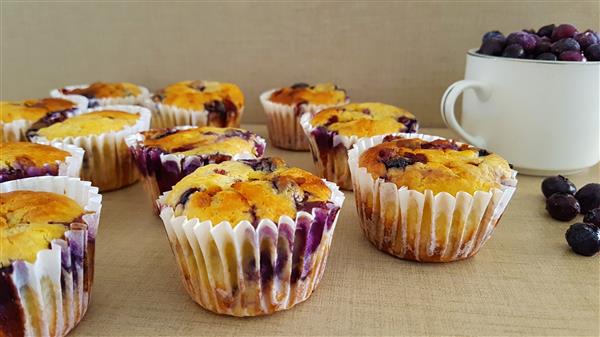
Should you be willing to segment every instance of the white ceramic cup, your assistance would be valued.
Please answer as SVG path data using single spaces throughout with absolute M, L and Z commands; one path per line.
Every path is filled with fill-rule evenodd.
M 570 174 L 586 169 L 600 162 L 600 62 L 567 62 L 504 58 L 477 54 L 475 48 L 467 52 L 465 79 L 454 83 L 444 93 L 441 103 L 442 118 L 446 124 L 468 142 L 478 147 L 485 148 L 502 155 L 522 173 L 535 175 Z M 463 102 L 461 124 L 457 120 L 454 109 L 456 99 L 463 93 Z

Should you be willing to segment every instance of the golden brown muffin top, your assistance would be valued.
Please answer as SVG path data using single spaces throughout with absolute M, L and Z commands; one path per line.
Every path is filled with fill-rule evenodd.
M 244 105 L 244 97 L 242 91 L 237 85 L 230 83 L 200 80 L 189 80 L 172 84 L 157 93 L 154 97 L 154 101 L 162 102 L 163 104 L 175 106 L 183 109 L 196 110 L 200 111 L 205 110 L 211 110 L 215 104 L 222 104 L 224 109 L 228 111 L 231 110 L 240 111 Z M 214 110 L 220 110 L 218 106 Z
M 256 226 L 261 219 L 269 219 L 276 223 L 284 214 L 294 219 L 298 211 L 303 210 L 309 212 L 316 207 L 325 207 L 330 201 L 331 191 L 320 178 L 302 169 L 287 167 L 280 158 L 264 158 L 259 160 L 237 161 L 228 161 L 217 164 L 211 164 L 199 168 L 176 184 L 166 197 L 165 203 L 174 208 L 176 216 L 184 215 L 188 218 L 197 218 L 201 221 L 210 220 L 216 225 L 223 221 L 228 221 L 234 226 L 245 219 Z
M 500 188 L 504 180 L 511 178 L 512 171 L 508 162 L 498 155 L 465 144 L 459 145 L 453 141 L 443 139 L 431 141 L 425 141 L 417 138 L 409 139 L 387 136 L 388 140 L 363 152 L 359 159 L 359 167 L 365 167 L 374 179 L 382 178 L 395 184 L 399 187 L 405 186 L 409 189 L 421 192 L 432 190 L 434 194 L 444 192 L 454 195 L 461 191 L 473 194 L 477 191 L 487 192 L 495 188 Z
M 71 137 L 98 135 L 109 132 L 121 130 L 136 123 L 140 117 L 140 113 L 128 113 L 123 111 L 111 110 L 100 110 L 102 111 L 91 112 L 68 118 L 62 122 L 58 122 L 42 128 L 37 131 L 39 135 L 44 137 L 49 140 Z
M 159 148 L 165 153 L 169 153 L 187 155 L 195 155 L 219 153 L 231 156 L 242 153 L 249 153 L 258 156 L 256 145 L 258 138 L 256 135 L 246 130 L 235 128 L 199 127 L 185 130 L 169 129 L 155 129 L 142 132 L 144 136 L 143 146 Z
M 90 98 L 120 98 L 132 96 L 139 96 L 142 92 L 140 87 L 134 84 L 126 82 L 111 83 L 95 82 L 84 88 L 68 89 L 64 88 L 60 89 L 61 93 L 67 95 L 81 95 Z
M 58 111 L 70 110 L 77 106 L 75 103 L 69 100 L 58 98 L 44 98 L 42 99 L 33 99 L 22 101 L 0 101 L 0 111 L 1 121 L 4 123 L 9 123 L 16 120 L 23 119 L 30 121 L 36 121 L 50 113 Z
M 0 193 L 0 246 L 0 267 L 4 267 L 16 260 L 24 260 L 32 263 L 36 261 L 36 256 L 39 251 L 49 248 L 52 240 L 62 238 L 72 222 L 81 222 L 81 218 L 85 212 L 75 201 L 63 195 L 47 192 L 39 192 L 22 190 L 5 193 Z
M 343 106 L 325 109 L 320 111 L 312 118 L 310 122 L 313 127 L 324 127 L 328 130 L 344 136 L 349 136 L 368 137 L 379 135 L 402 132 L 415 132 L 417 127 L 417 122 L 415 116 L 406 110 L 390 105 L 379 103 L 352 103 Z
M 54 165 L 59 161 L 64 161 L 70 154 L 69 152 L 47 145 L 25 142 L 2 142 L 0 145 L 0 169 L 5 168 L 11 168 L 17 166 L 21 169 L 25 169 L 29 167 L 41 167 L 49 164 Z
M 334 83 L 325 83 L 313 85 L 312 86 L 305 83 L 297 83 L 289 87 L 282 88 L 273 92 L 269 98 L 271 102 L 287 105 L 309 104 L 320 105 L 340 105 L 346 103 L 348 98 L 345 90 L 338 88 Z

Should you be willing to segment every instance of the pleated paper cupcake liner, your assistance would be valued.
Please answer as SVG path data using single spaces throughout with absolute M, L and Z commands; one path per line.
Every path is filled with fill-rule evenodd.
M 360 155 L 368 149 L 383 142 L 384 135 L 360 140 L 349 153 L 349 165 L 351 170 L 357 208 L 364 234 L 378 249 L 403 259 L 425 262 L 448 262 L 464 259 L 475 255 L 491 236 L 516 189 L 517 182 L 516 177 L 517 172 L 513 171 L 511 178 L 504 181 L 502 187 L 488 192 L 478 191 L 473 194 L 459 192 L 454 196 L 445 192 L 435 194 L 429 189 L 423 193 L 403 187 L 399 188 L 393 183 L 387 182 L 380 178 L 375 179 L 368 173 L 366 168 L 358 166 Z M 429 141 L 441 138 L 422 134 L 402 134 L 407 138 L 419 138 Z
M 27 141 L 26 132 L 36 121 L 31 121 L 24 119 L 19 119 L 8 123 L 0 123 L 1 130 L 0 131 L 0 140 L 6 142 Z M 76 104 L 75 108 L 63 111 L 53 113 L 53 114 L 64 113 L 70 116 L 77 115 L 87 110 L 88 104 L 87 98 L 77 95 L 70 95 L 68 96 L 62 95 L 52 97 L 70 100 Z
M 239 128 L 244 109 L 243 107 L 237 112 L 234 119 L 228 118 L 224 125 L 210 121 L 210 112 L 206 110 L 195 110 L 185 109 L 170 105 L 154 102 L 149 98 L 144 101 L 144 106 L 152 111 L 152 128 L 172 128 L 178 126 L 204 126 L 227 127 Z
M 300 123 L 308 140 L 314 163 L 318 171 L 320 176 L 328 180 L 333 181 L 343 189 L 348 190 L 352 190 L 351 174 L 348 165 L 348 151 L 362 138 L 355 136 L 346 136 L 337 134 L 321 128 L 316 128 L 311 125 L 312 114 L 306 113 L 301 116 Z M 399 133 L 389 134 L 396 135 Z M 418 130 L 418 125 L 416 131 Z
M 9 181 L 0 184 L 0 192 L 4 193 L 19 190 L 46 191 L 65 195 L 73 199 L 86 210 L 94 213 L 83 215 L 81 223 L 72 223 L 69 230 L 65 232 L 65 239 L 56 239 L 51 242 L 51 247 L 38 252 L 36 261 L 32 263 L 20 260 L 14 261 L 10 266 L 0 269 L 0 306 L 4 320 L 0 320 L 0 336 L 64 336 L 78 324 L 85 314 L 89 305 L 94 272 L 94 262 L 95 240 L 99 222 L 102 198 L 97 189 L 88 182 L 82 181 L 77 178 L 45 176 Z
M 95 135 L 61 138 L 54 141 L 75 145 L 84 148 L 85 152 L 81 174 L 82 179 L 90 181 L 102 191 L 109 191 L 129 185 L 137 181 L 138 176 L 134 161 L 125 142 L 126 137 L 149 129 L 151 114 L 149 110 L 143 107 L 127 105 L 116 105 L 90 109 L 86 112 L 100 111 L 109 109 L 131 113 L 139 113 L 140 117 L 134 125 L 127 127 L 122 130 Z M 32 141 L 45 144 L 49 143 L 46 138 L 39 136 L 33 136 Z
M 170 190 L 175 184 L 198 168 L 210 164 L 214 164 L 229 160 L 252 159 L 262 158 L 267 144 L 263 138 L 256 136 L 255 148 L 258 156 L 248 152 L 241 152 L 232 156 L 218 153 L 195 155 L 171 154 L 166 154 L 159 150 L 154 148 L 146 148 L 143 146 L 144 136 L 140 133 L 128 136 L 125 140 L 141 175 L 141 179 L 143 183 L 145 191 L 149 195 L 155 214 L 159 215 L 160 211 L 156 202 L 160 194 Z M 173 128 L 179 130 L 193 128 L 193 126 L 182 126 Z
M 54 147 L 68 152 L 69 154 L 64 160 L 56 162 L 56 165 L 45 165 L 42 167 L 34 167 L 26 168 L 14 167 L 10 169 L 0 169 L 0 182 L 31 177 L 48 175 L 53 176 L 66 176 L 79 178 L 84 154 L 84 150 L 79 147 L 73 145 L 56 142 L 51 142 L 50 145 Z
M 272 102 L 268 99 L 276 89 L 264 92 L 260 96 L 260 100 L 265 112 L 267 116 L 267 126 L 270 143 L 276 147 L 290 150 L 305 151 L 309 150 L 309 143 L 300 123 L 300 119 L 303 114 L 313 115 L 323 109 L 338 106 L 336 105 L 324 105 L 304 104 L 296 106 L 280 104 Z M 349 103 L 348 99 L 344 104 Z
M 88 98 L 88 107 L 93 108 L 106 106 L 123 105 L 143 105 L 146 100 L 150 97 L 150 91 L 145 87 L 137 85 L 140 89 L 141 93 L 135 96 L 120 97 L 100 98 Z M 66 95 L 61 92 L 61 89 L 71 90 L 87 88 L 91 84 L 83 84 L 79 85 L 73 85 L 69 86 L 59 89 L 54 89 L 49 92 L 52 97 L 69 97 L 74 95 Z
M 311 214 L 302 211 L 297 213 L 295 221 L 287 216 L 282 216 L 277 223 L 263 218 L 255 228 L 247 220 L 234 225 L 224 221 L 214 226 L 210 220 L 201 222 L 197 219 L 188 219 L 184 216 L 175 217 L 173 209 L 169 206 L 164 205 L 165 194 L 159 198 L 158 203 L 162 210 L 160 215 L 164 223 L 170 244 L 177 261 L 185 288 L 194 301 L 204 308 L 215 313 L 236 316 L 253 316 L 269 314 L 290 308 L 308 299 L 317 286 L 324 272 L 337 219 L 344 197 L 335 184 L 326 182 L 332 193 L 331 201 L 335 205 L 328 208 L 314 208 Z

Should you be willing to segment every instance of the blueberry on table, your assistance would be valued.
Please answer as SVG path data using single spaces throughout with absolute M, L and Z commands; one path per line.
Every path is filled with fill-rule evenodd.
M 546 37 L 550 38 L 556 26 L 554 25 L 556 24 L 550 24 L 542 27 L 538 30 L 537 35 L 541 37 Z
M 586 213 L 591 210 L 600 207 L 600 183 L 590 183 L 580 188 L 575 195 L 575 196 L 581 207 L 581 212 Z
M 577 51 L 566 51 L 561 53 L 558 57 L 559 60 L 564 61 L 571 61 L 578 62 L 583 61 L 584 58 L 581 52 Z
M 587 212 L 584 217 L 583 220 L 584 223 L 592 224 L 597 226 L 600 227 L 600 208 L 596 208 Z
M 555 61 L 558 59 L 557 56 L 552 53 L 548 52 L 544 53 L 542 53 L 537 56 L 536 59 L 540 60 Z
M 507 45 L 517 44 L 521 46 L 527 52 L 532 52 L 536 45 L 537 40 L 533 35 L 526 32 L 520 31 L 522 32 L 517 32 L 509 34 L 506 40 Z
M 578 42 L 574 39 L 572 38 L 566 38 L 555 42 L 551 45 L 551 51 L 556 54 L 558 55 L 566 51 L 580 51 L 580 46 Z
M 546 198 L 551 196 L 556 193 L 564 193 L 573 195 L 576 191 L 576 186 L 567 178 L 561 175 L 553 176 L 545 178 L 542 182 L 541 186 L 542 192 Z
M 561 39 L 567 38 L 571 38 L 575 36 L 577 32 L 577 28 L 575 26 L 568 24 L 562 24 L 556 27 L 555 27 L 552 33 L 551 37 L 552 41 L 557 41 Z
M 600 44 L 596 44 L 589 46 L 585 51 L 585 55 L 588 61 L 600 61 Z
M 564 193 L 555 193 L 546 200 L 546 209 L 552 218 L 562 221 L 569 221 L 576 217 L 580 210 L 580 206 L 577 200 L 573 195 Z
M 597 38 L 593 31 L 585 31 L 587 32 L 580 33 L 575 36 L 575 40 L 580 44 L 581 50 L 584 50 L 591 45 L 600 43 Z
M 583 223 L 577 223 L 570 226 L 570 228 L 566 231 L 565 236 L 568 244 L 575 253 L 586 256 L 592 256 L 600 251 L 600 229 L 596 226 Z
M 511 44 L 505 48 L 502 54 L 503 57 L 516 58 L 524 58 L 525 56 L 525 52 L 522 46 L 518 44 Z

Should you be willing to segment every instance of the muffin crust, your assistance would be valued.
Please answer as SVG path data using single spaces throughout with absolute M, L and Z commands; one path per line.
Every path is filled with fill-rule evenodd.
M 142 92 L 140 87 L 134 84 L 126 82 L 113 83 L 95 82 L 84 88 L 68 89 L 60 89 L 61 93 L 67 95 L 81 95 L 90 98 L 119 98 L 131 96 L 139 96 Z
M 121 111 L 111 110 L 103 110 L 101 111 L 87 113 L 69 118 L 65 119 L 64 121 L 52 124 L 46 127 L 40 128 L 37 132 L 39 135 L 51 140 L 59 138 L 98 135 L 103 133 L 121 130 L 136 123 L 141 116 L 137 113 L 133 114 Z
M 36 121 L 50 113 L 59 111 L 63 111 L 73 109 L 77 107 L 75 103 L 69 100 L 58 98 L 45 98 L 41 99 L 33 99 L 22 101 L 0 101 L 1 122 L 5 123 L 9 123 L 16 120 L 23 119 L 30 121 Z
M 325 83 L 313 85 L 312 86 L 305 83 L 297 83 L 297 84 L 274 91 L 269 98 L 271 102 L 287 105 L 309 104 L 320 105 L 340 105 L 345 103 L 348 99 L 345 90 L 338 88 L 334 83 Z

